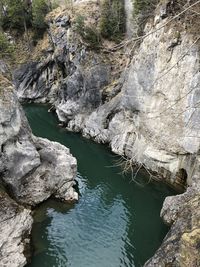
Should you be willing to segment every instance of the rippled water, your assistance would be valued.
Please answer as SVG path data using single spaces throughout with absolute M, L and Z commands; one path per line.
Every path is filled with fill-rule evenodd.
M 56 117 L 52 114 L 47 112 L 47 107 L 38 105 L 31 105 L 24 107 L 33 131 L 36 135 L 49 138 L 51 140 L 56 140 L 70 148 L 72 153 L 78 159 L 78 174 L 77 178 L 81 195 L 78 203 L 73 205 L 64 204 L 54 200 L 48 200 L 37 208 L 34 218 L 35 219 L 32 236 L 33 248 L 33 254 L 32 262 L 26 267 L 105 267 L 142 266 L 146 260 L 152 256 L 161 243 L 168 229 L 163 223 L 159 216 L 160 210 L 164 199 L 167 195 L 171 195 L 173 191 L 165 185 L 157 183 L 147 183 L 148 179 L 144 174 L 139 173 L 137 179 L 142 182 L 143 186 L 130 182 L 130 176 L 124 177 L 121 173 L 121 168 L 116 166 L 120 158 L 113 154 L 105 146 L 97 144 L 83 138 L 77 134 L 69 133 L 64 130 L 57 127 L 57 122 Z

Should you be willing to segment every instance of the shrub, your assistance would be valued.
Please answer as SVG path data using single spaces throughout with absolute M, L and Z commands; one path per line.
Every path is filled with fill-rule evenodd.
M 139 36 L 143 34 L 143 30 L 148 18 L 152 16 L 154 10 L 159 1 L 160 0 L 132 0 L 133 2 L 133 18 L 134 20 L 137 24 L 137 33 Z
M 84 41 L 88 43 L 89 46 L 94 49 L 98 49 L 100 45 L 101 41 L 99 33 L 96 29 L 95 27 L 91 26 L 87 26 L 85 22 L 85 18 L 83 16 L 79 15 L 76 17 L 75 24 L 75 29 L 78 34 L 82 37 Z
M 1 4 L 1 24 L 3 28 L 11 28 L 18 29 L 20 30 L 24 28 L 24 22 L 29 19 L 26 12 L 25 11 L 25 3 L 23 0 L 22 2 L 18 0 L 3 0 Z
M 104 0 L 104 1 L 101 7 L 100 31 L 100 32 L 103 38 L 118 42 L 123 38 L 125 31 L 125 16 L 124 1 L 122 0 Z
M 47 25 L 45 21 L 45 17 L 49 11 L 49 8 L 46 1 L 44 0 L 33 0 L 32 7 L 32 24 L 34 28 L 41 30 L 46 29 Z
M 83 34 L 85 26 L 85 20 L 84 16 L 78 15 L 75 20 L 75 29 L 81 36 L 82 38 L 83 36 Z
M 136 15 L 140 15 L 138 14 L 144 13 L 150 8 L 152 0 L 135 0 L 133 1 L 134 13 Z
M 14 51 L 14 46 L 11 44 L 9 42 L 7 38 L 4 33 L 0 31 L 0 56 L 12 55 L 12 54 Z

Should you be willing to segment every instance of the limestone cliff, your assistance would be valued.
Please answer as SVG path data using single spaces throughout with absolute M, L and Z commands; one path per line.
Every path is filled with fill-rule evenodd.
M 1 86 L 0 95 L 1 93 L 0 104 L 0 121 L 1 125 L 0 132 L 0 145 L 1 149 L 0 168 L 1 179 L 5 184 L 5 185 L 18 202 L 26 204 L 35 205 L 43 201 L 53 195 L 66 201 L 76 199 L 77 196 L 73 188 L 74 182 L 74 178 L 76 174 L 76 159 L 70 154 L 68 149 L 57 143 L 33 136 L 23 111 L 11 87 L 7 86 Z
M 189 187 L 185 193 L 180 195 L 171 197 L 167 197 L 164 202 L 163 207 L 161 211 L 161 215 L 167 225 L 172 225 L 170 230 L 163 241 L 162 245 L 151 259 L 146 262 L 145 267 L 165 266 L 184 267 L 188 266 L 195 267 L 199 267 L 200 257 L 199 249 L 200 241 L 200 193 L 199 180 L 191 187 Z M 196 176 L 197 180 L 200 178 Z

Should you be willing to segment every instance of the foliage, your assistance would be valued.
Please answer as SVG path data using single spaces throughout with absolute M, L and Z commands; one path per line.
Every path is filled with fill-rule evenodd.
M 85 18 L 83 16 L 79 15 L 76 18 L 75 25 L 75 29 L 80 35 L 83 39 L 83 40 L 89 44 L 91 48 L 96 49 L 98 49 L 100 45 L 101 41 L 101 39 L 99 33 L 95 27 L 93 26 L 87 26 L 85 22 Z
M 85 20 L 84 16 L 79 15 L 76 17 L 75 24 L 75 29 L 83 38 L 83 30 L 85 26 Z
M 102 36 L 102 37 L 106 38 L 110 40 L 117 41 L 117 42 L 121 40 L 125 32 L 125 18 L 124 1 L 122 0 L 104 0 L 101 9 L 100 32 Z
M 124 0 L 104 0 L 101 6 L 101 17 L 99 23 L 99 29 L 98 27 L 90 26 L 86 25 L 85 20 L 85 19 L 82 15 L 77 16 L 75 26 L 76 30 L 87 43 L 89 43 L 92 48 L 97 48 L 100 46 L 102 37 L 103 38 L 116 42 L 120 42 L 124 36 L 125 30 L 125 19 Z
M 3 56 L 10 55 L 12 54 L 14 50 L 14 46 L 11 44 L 9 42 L 7 38 L 4 33 L 0 31 L 0 55 Z
M 132 0 L 133 2 L 133 18 L 134 20 L 137 24 L 138 31 L 137 33 L 139 36 L 143 34 L 143 30 L 148 18 L 152 16 L 153 12 L 153 9 L 154 11 L 157 4 L 158 4 L 159 0 Z
M 37 30 L 39 31 L 42 29 L 46 28 L 45 17 L 49 10 L 49 8 L 47 0 L 35 0 L 29 1 L 31 0 L 1 0 L 0 3 L 0 26 L 4 29 L 16 29 L 19 31 L 26 31 L 27 27 L 32 27 Z
M 143 13 L 151 6 L 152 0 L 134 0 L 133 3 L 134 9 L 134 13 L 135 15 L 139 15 L 139 14 Z
M 13 0 L 3 0 L 1 4 L 1 26 L 4 28 L 10 28 L 21 29 L 24 27 L 24 23 L 25 21 L 31 18 L 28 18 L 28 14 L 25 9 L 26 5 L 25 1 Z
M 47 4 L 46 0 L 33 0 L 32 7 L 32 24 L 34 28 L 41 29 L 45 29 L 47 26 L 45 22 L 45 17 L 49 10 L 49 8 Z
M 95 27 L 91 26 L 92 27 L 86 26 L 85 29 L 85 36 L 84 38 L 88 41 L 92 48 L 98 48 L 100 44 L 101 40 L 98 32 L 97 32 Z

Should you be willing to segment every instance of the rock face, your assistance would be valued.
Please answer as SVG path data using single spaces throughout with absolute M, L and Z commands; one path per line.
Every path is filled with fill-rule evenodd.
M 184 32 L 180 34 L 181 42 L 177 41 L 177 45 L 173 49 L 169 49 L 177 30 L 170 28 L 166 29 L 162 28 L 159 32 L 149 36 L 144 39 L 132 61 L 130 67 L 125 76 L 125 81 L 121 92 L 114 98 L 97 109 L 90 115 L 86 117 L 82 116 L 82 122 L 80 125 L 80 114 L 67 124 L 70 129 L 80 129 L 85 136 L 91 136 L 96 140 L 110 143 L 112 149 L 115 153 L 124 154 L 131 158 L 135 161 L 145 165 L 148 168 L 159 173 L 171 183 L 175 185 L 181 183 L 181 177 L 187 180 L 187 184 L 191 184 L 192 177 L 199 168 L 197 156 L 199 149 L 199 128 L 200 122 L 199 109 L 195 108 L 199 100 L 200 77 L 199 66 L 199 48 L 193 39 Z M 161 21 L 153 27 L 149 25 L 146 26 L 147 33 L 161 27 L 166 21 Z M 179 175 L 180 172 L 185 173 L 185 175 Z
M 135 29 L 134 26 L 135 26 L 133 22 L 133 5 L 134 1 L 130 0 L 125 0 L 124 2 L 126 17 L 126 34 L 128 38 L 131 38 L 134 34 Z
M 188 266 L 193 267 L 198 267 L 200 262 L 200 255 L 199 251 L 200 245 L 200 208 L 199 210 L 200 202 L 200 188 L 198 183 L 189 188 L 184 194 L 173 197 L 168 197 L 165 199 L 163 207 L 161 211 L 161 215 L 166 223 L 172 225 L 170 230 L 163 242 L 161 246 L 157 251 L 153 257 L 145 264 L 145 267 L 164 266 L 184 267 Z
M 32 221 L 31 211 L 19 205 L 14 201 L 5 193 L 0 191 L 0 266 L 5 267 L 10 266 L 8 267 L 24 266 L 27 262 L 25 257 L 28 250 L 30 238 L 30 234 L 32 226 Z
M 110 66 L 105 63 L 104 57 L 101 56 L 92 51 L 88 50 L 84 44 L 80 44 L 80 40 L 74 37 L 74 33 L 71 29 L 71 18 L 61 9 L 59 9 L 54 17 L 50 16 L 47 18 L 49 24 L 48 39 L 49 46 L 45 52 L 45 59 L 39 62 L 33 62 L 22 65 L 21 67 L 14 72 L 14 80 L 17 90 L 19 100 L 23 101 L 46 102 L 54 103 L 58 111 L 61 120 L 64 121 L 83 111 L 87 112 L 96 108 L 101 104 L 102 98 L 102 88 L 110 82 Z
M 43 201 L 53 195 L 61 199 L 68 201 L 77 200 L 77 193 L 73 190 L 74 180 L 76 173 L 76 159 L 72 156 L 67 148 L 55 142 L 51 142 L 47 140 L 33 136 L 22 109 L 18 102 L 17 98 L 11 88 L 1 88 L 0 109 L 0 145 L 1 149 L 0 168 L 1 178 L 14 197 L 21 203 L 31 205 L 35 205 Z

